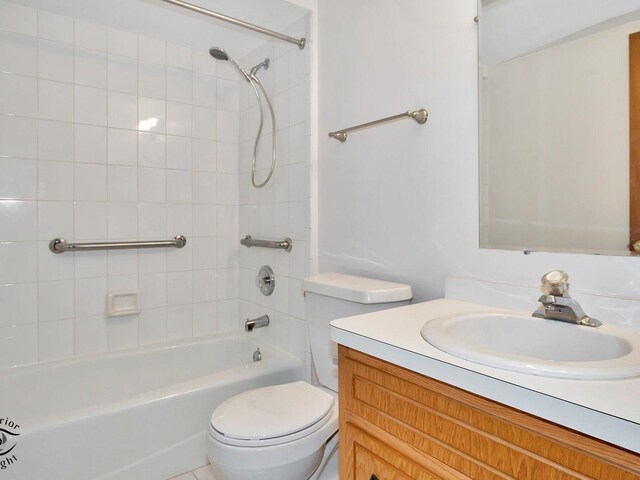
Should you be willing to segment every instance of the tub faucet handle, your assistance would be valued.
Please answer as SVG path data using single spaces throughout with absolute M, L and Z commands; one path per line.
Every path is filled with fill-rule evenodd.
M 273 271 L 270 266 L 264 264 L 260 269 L 258 274 L 256 278 L 256 284 L 261 293 L 266 296 L 270 296 L 273 292 L 275 288 L 275 276 Z

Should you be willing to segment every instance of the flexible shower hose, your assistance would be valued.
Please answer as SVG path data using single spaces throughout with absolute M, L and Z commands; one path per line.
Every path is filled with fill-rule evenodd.
M 260 112 L 260 121 L 255 140 L 252 159 L 252 168 L 251 177 L 252 185 L 256 188 L 262 188 L 268 183 L 274 172 L 276 164 L 276 123 L 274 111 L 272 105 L 266 92 L 260 81 L 255 75 L 251 75 L 249 79 L 257 99 Z M 257 151 L 264 122 L 264 111 L 260 94 L 258 90 L 258 87 L 263 94 L 270 112 L 272 125 L 272 159 L 270 172 L 267 177 L 263 182 L 259 183 L 256 182 L 256 173 Z

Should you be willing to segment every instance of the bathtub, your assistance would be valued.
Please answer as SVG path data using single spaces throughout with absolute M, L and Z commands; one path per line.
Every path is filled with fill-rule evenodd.
M 206 464 L 205 433 L 212 410 L 228 397 L 247 389 L 299 380 L 304 376 L 303 362 L 274 347 L 259 344 L 248 337 L 235 334 L 204 337 L 167 345 L 137 348 L 12 369 L 0 373 L 0 417 L 14 424 L 13 432 L 21 435 L 8 438 L 15 446 L 9 454 L 0 457 L 6 468 L 0 469 L 0 479 L 33 480 L 47 479 L 56 480 L 163 480 Z M 262 361 L 253 363 L 252 356 L 257 346 L 261 347 Z

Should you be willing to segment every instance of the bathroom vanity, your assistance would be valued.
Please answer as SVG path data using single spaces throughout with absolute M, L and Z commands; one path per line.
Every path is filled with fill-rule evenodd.
M 421 337 L 420 330 L 424 323 L 443 315 L 496 312 L 495 308 L 444 299 L 376 313 L 332 321 L 332 337 L 339 345 L 341 464 L 341 480 L 430 479 L 434 478 L 457 479 L 553 479 L 588 478 L 614 480 L 640 478 L 640 411 L 636 400 L 640 397 L 640 379 L 636 377 L 613 380 L 582 380 L 546 377 L 505 370 L 464 360 L 435 348 Z

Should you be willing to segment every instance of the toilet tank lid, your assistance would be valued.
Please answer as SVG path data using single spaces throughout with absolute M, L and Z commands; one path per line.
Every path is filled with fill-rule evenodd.
M 303 285 L 304 292 L 312 293 L 363 304 L 374 304 L 398 302 L 412 299 L 413 293 L 410 285 L 332 272 L 319 274 L 305 279 Z

